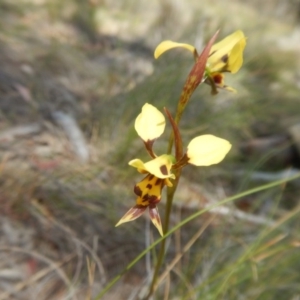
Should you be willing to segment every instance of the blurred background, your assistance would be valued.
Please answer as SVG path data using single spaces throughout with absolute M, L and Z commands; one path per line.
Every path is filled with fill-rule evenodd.
M 132 186 L 143 178 L 127 163 L 134 158 L 148 159 L 147 154 L 133 127 L 135 118 L 145 102 L 174 112 L 186 77 L 194 62 L 190 54 L 178 48 L 165 54 L 158 60 L 154 60 L 153 51 L 158 43 L 166 39 L 193 44 L 200 51 L 215 32 L 220 29 L 219 40 L 240 28 L 247 37 L 243 68 L 234 76 L 226 75 L 226 83 L 239 91 L 236 95 L 222 90 L 217 96 L 210 96 L 210 87 L 202 85 L 196 90 L 182 119 L 181 130 L 185 144 L 195 136 L 208 133 L 227 139 L 234 145 L 231 152 L 221 164 L 208 168 L 185 167 L 175 200 L 171 220 L 171 226 L 200 209 L 243 191 L 297 173 L 300 165 L 300 1 L 216 0 L 139 0 L 110 1 L 106 0 L 0 0 L 0 285 L 0 299 L 94 299 L 107 283 L 159 235 L 149 222 L 147 214 L 135 221 L 115 228 L 115 224 L 136 201 Z M 155 299 L 280 299 L 300 300 L 300 245 L 299 200 L 300 182 L 296 180 L 240 199 L 203 215 L 182 228 L 171 237 L 168 243 L 165 271 Z M 150 280 L 154 257 L 150 255 L 139 261 L 102 299 L 141 299 Z M 157 153 L 164 153 L 171 126 L 154 146 Z M 165 198 L 158 207 L 163 218 Z

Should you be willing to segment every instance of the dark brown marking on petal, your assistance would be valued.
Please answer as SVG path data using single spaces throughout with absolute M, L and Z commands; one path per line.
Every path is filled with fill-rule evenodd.
M 141 209 L 145 207 L 142 205 L 138 205 L 138 204 L 132 207 L 134 208 Z
M 225 55 L 221 57 L 222 62 L 227 63 L 228 61 L 228 57 L 229 59 L 228 54 L 225 54 Z
M 151 197 L 150 195 L 148 199 L 149 203 L 154 204 L 156 204 L 160 202 L 161 198 L 162 197 L 158 197 L 153 195 Z
M 148 204 L 152 203 L 153 204 L 159 203 L 161 199 L 161 197 L 160 196 L 145 194 L 142 198 L 142 202 L 148 202 Z
M 152 188 L 152 184 L 148 183 L 146 187 L 146 188 L 151 189 Z
M 158 177 L 155 183 L 156 186 L 161 184 L 161 183 L 163 180 L 159 178 Z
M 166 166 L 167 165 L 162 165 L 160 168 L 161 173 L 164 175 L 168 175 L 168 170 Z
M 142 196 L 142 190 L 138 187 L 140 186 L 135 185 L 134 188 L 134 193 L 138 196 Z
M 149 181 L 151 181 L 154 177 L 155 176 L 151 174 L 149 177 Z
M 142 198 L 142 202 L 144 202 L 148 201 L 149 197 L 149 194 L 145 194 Z
M 223 79 L 222 75 L 220 74 L 215 74 L 213 77 L 214 82 L 217 84 L 221 84 Z

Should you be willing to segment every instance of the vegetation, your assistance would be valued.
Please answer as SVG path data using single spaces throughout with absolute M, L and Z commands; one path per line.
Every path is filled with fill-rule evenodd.
M 149 223 L 147 215 L 118 228 L 113 227 L 135 201 L 133 186 L 142 179 L 127 163 L 134 158 L 149 159 L 134 129 L 134 121 L 146 101 L 161 110 L 166 106 L 173 116 L 184 82 L 194 62 L 188 53 L 179 49 L 166 53 L 162 59 L 154 60 L 153 51 L 160 42 L 167 39 L 195 45 L 200 53 L 212 35 L 220 28 L 219 40 L 240 28 L 247 37 L 243 67 L 236 75 L 226 74 L 226 83 L 238 90 L 237 95 L 223 90 L 211 97 L 209 87 L 203 85 L 195 91 L 181 121 L 181 133 L 185 146 L 195 136 L 210 133 L 230 141 L 232 149 L 221 164 L 208 168 L 191 167 L 183 169 L 172 209 L 165 259 L 159 274 L 155 299 L 296 299 L 300 298 L 299 215 L 299 142 L 296 129 L 299 123 L 299 1 L 280 3 L 276 1 L 213 1 L 134 1 L 24 0 L 18 1 L 0 0 L 0 206 L 1 210 L 0 233 L 0 299 L 97 299 L 105 292 L 102 299 L 142 299 L 147 294 L 162 239 Z M 155 151 L 162 154 L 168 148 L 169 126 L 162 138 L 155 143 Z M 158 209 L 163 219 L 166 200 L 164 195 Z

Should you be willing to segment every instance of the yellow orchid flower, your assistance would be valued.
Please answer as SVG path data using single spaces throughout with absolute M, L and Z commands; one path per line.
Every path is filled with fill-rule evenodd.
M 147 207 L 149 208 L 149 212 L 150 218 L 152 222 L 158 230 L 161 235 L 163 234 L 162 226 L 158 210 L 156 206 L 161 200 L 161 191 L 165 185 L 172 186 L 172 184 L 169 179 L 170 178 L 175 179 L 175 175 L 170 172 L 172 165 L 172 156 L 168 155 L 163 155 L 145 163 L 138 159 L 135 159 L 129 162 L 129 164 L 137 169 L 140 173 L 148 173 L 146 177 L 142 181 L 135 185 L 134 192 L 137 196 L 136 205 L 131 208 L 121 219 L 116 225 L 116 227 L 126 222 L 132 221 L 136 219 L 143 214 Z
M 206 65 L 205 73 L 203 77 L 203 81 L 211 85 L 213 94 L 218 93 L 217 88 L 220 88 L 235 92 L 235 90 L 224 83 L 224 72 L 236 73 L 241 68 L 243 61 L 243 53 L 246 43 L 246 39 L 243 32 L 240 30 L 238 30 L 212 46 L 210 50 Z M 197 51 L 195 47 L 191 45 L 183 43 L 178 43 L 168 40 L 169 41 L 164 41 L 157 46 L 154 53 L 154 57 L 157 58 L 165 52 L 171 49 L 180 47 L 188 50 L 193 53 L 196 58 L 198 57 Z
M 121 219 L 116 225 L 117 226 L 127 222 L 135 220 L 143 214 L 148 207 L 150 218 L 152 222 L 158 230 L 161 235 L 163 235 L 162 227 L 157 205 L 161 200 L 161 193 L 164 186 L 172 187 L 171 179 L 175 179 L 175 175 L 172 173 L 172 169 L 178 169 L 183 167 L 188 164 L 192 164 L 198 166 L 207 166 L 221 162 L 224 158 L 231 148 L 231 144 L 226 140 L 217 137 L 212 135 L 203 135 L 195 138 L 188 144 L 187 151 L 180 157 L 173 157 L 172 155 L 164 154 L 160 156 L 156 156 L 152 149 L 154 140 L 163 133 L 165 126 L 165 119 L 162 113 L 157 108 L 147 103 L 143 107 L 141 112 L 136 119 L 135 124 L 135 129 L 144 142 L 146 149 L 153 159 L 145 163 L 139 159 L 134 159 L 129 162 L 129 165 L 137 169 L 138 173 L 147 174 L 145 178 L 134 186 L 134 192 L 137 196 L 136 203 Z M 181 143 L 181 138 L 178 136 L 180 131 L 173 129 L 176 143 Z M 172 120 L 172 126 L 176 126 Z M 169 112 L 166 114 L 171 118 Z

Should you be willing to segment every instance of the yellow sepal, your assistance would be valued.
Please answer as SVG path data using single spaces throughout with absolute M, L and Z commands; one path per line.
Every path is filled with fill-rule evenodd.
M 246 43 L 246 39 L 243 32 L 240 30 L 238 30 L 212 46 L 209 57 L 207 63 L 210 72 L 222 71 L 227 71 L 232 73 L 236 73 L 240 68 L 243 62 L 243 53 Z
M 135 205 L 137 206 L 132 207 L 120 220 L 115 226 L 116 227 L 124 223 L 132 221 L 136 219 L 141 216 L 144 212 L 146 210 L 147 206 L 141 206 Z
M 150 218 L 153 224 L 158 230 L 161 236 L 163 236 L 163 232 L 162 225 L 160 217 L 158 210 L 159 209 L 155 206 L 151 207 L 149 207 L 149 212 Z
M 209 166 L 221 162 L 224 158 L 231 148 L 231 144 L 227 140 L 219 138 L 213 135 L 203 135 L 195 138 L 189 143 L 187 151 L 188 163 L 198 166 Z
M 174 42 L 170 40 L 166 40 L 166 41 L 161 42 L 156 48 L 154 52 L 154 56 L 156 60 L 159 56 L 160 56 L 165 52 L 171 49 L 176 48 L 184 48 L 188 50 L 194 54 L 196 50 L 195 47 L 189 44 L 184 43 L 180 43 Z
M 139 136 L 146 142 L 150 140 L 154 140 L 160 136 L 164 131 L 165 127 L 165 118 L 164 116 L 157 108 L 150 104 L 146 103 L 142 108 L 142 111 L 138 116 L 135 121 L 135 128 Z

